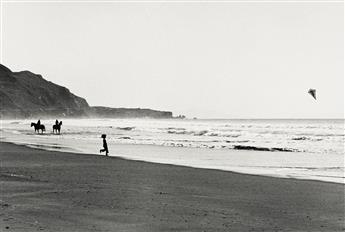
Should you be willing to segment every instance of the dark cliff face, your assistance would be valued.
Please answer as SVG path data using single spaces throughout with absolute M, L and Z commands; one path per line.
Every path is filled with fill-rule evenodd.
M 112 108 L 106 107 L 90 107 L 86 100 L 73 94 L 66 88 L 53 83 L 42 78 L 42 76 L 28 71 L 14 72 L 0 64 L 0 118 L 29 118 L 34 117 L 38 118 L 49 117 L 57 118 L 66 117 L 78 117 L 121 118 L 172 118 L 172 112 L 164 111 L 159 111 L 148 109 Z
M 18 117 L 28 117 L 71 116 L 86 116 L 89 109 L 89 106 L 85 99 L 74 95 L 66 88 L 45 80 L 41 76 L 28 71 L 14 72 L 0 64 L 0 117 L 4 118 L 9 117 L 9 118 Z

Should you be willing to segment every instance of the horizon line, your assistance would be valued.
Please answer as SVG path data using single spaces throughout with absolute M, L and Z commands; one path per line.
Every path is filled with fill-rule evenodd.
M 26 0 L 28 1 L 22 0 L 0 0 L 1 3 L 344 3 L 344 0 L 322 0 L 318 1 L 312 0 L 300 0 L 302 1 L 294 0 L 256 0 L 201 0 L 98 0 L 100 1 L 94 0 L 57 0 Z
M 198 118 L 196 117 L 197 120 L 345 120 L 345 116 L 344 118 Z M 188 119 L 194 119 L 192 118 L 185 118 Z

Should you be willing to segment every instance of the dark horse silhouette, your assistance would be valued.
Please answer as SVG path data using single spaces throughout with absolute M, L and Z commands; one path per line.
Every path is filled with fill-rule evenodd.
M 56 130 L 56 134 L 57 133 L 61 134 L 60 133 L 62 123 L 62 121 L 60 121 L 59 124 L 53 125 L 53 134 Z
M 35 132 L 38 132 L 38 134 L 40 129 L 42 133 L 45 131 L 45 126 L 41 124 L 39 125 L 35 123 L 32 122 L 31 125 L 32 128 L 34 125 Z

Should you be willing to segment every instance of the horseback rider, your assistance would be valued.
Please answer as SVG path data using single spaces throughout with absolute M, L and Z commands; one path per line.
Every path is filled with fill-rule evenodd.
M 53 125 L 53 134 L 55 132 L 60 134 L 61 127 L 62 123 L 62 121 L 59 122 L 56 118 L 55 125 Z
M 45 126 L 42 124 L 41 123 L 40 118 L 36 124 L 32 122 L 31 125 L 32 128 L 34 125 L 35 131 L 36 132 L 37 130 L 38 134 L 40 129 L 42 131 L 42 134 L 45 130 Z

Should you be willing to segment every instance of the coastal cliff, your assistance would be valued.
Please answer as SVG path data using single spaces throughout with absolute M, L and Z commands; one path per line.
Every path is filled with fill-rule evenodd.
M 44 117 L 53 116 L 84 116 L 89 108 L 89 106 L 86 100 L 73 94 L 66 88 L 53 83 L 44 79 L 41 75 L 35 74 L 29 71 L 13 72 L 6 67 L 0 64 L 0 109 L 1 107 L 0 116 L 3 118 L 22 117 L 27 118 L 37 116 Z
M 26 71 L 14 72 L 0 63 L 0 118 L 27 118 L 38 117 L 42 118 L 57 117 L 96 117 L 119 118 L 141 118 L 145 117 L 154 118 L 172 118 L 172 112 L 166 111 L 159 111 L 148 109 L 142 109 L 98 107 L 91 107 L 84 98 L 77 96 L 70 92 L 67 88 L 46 80 L 41 75 Z

